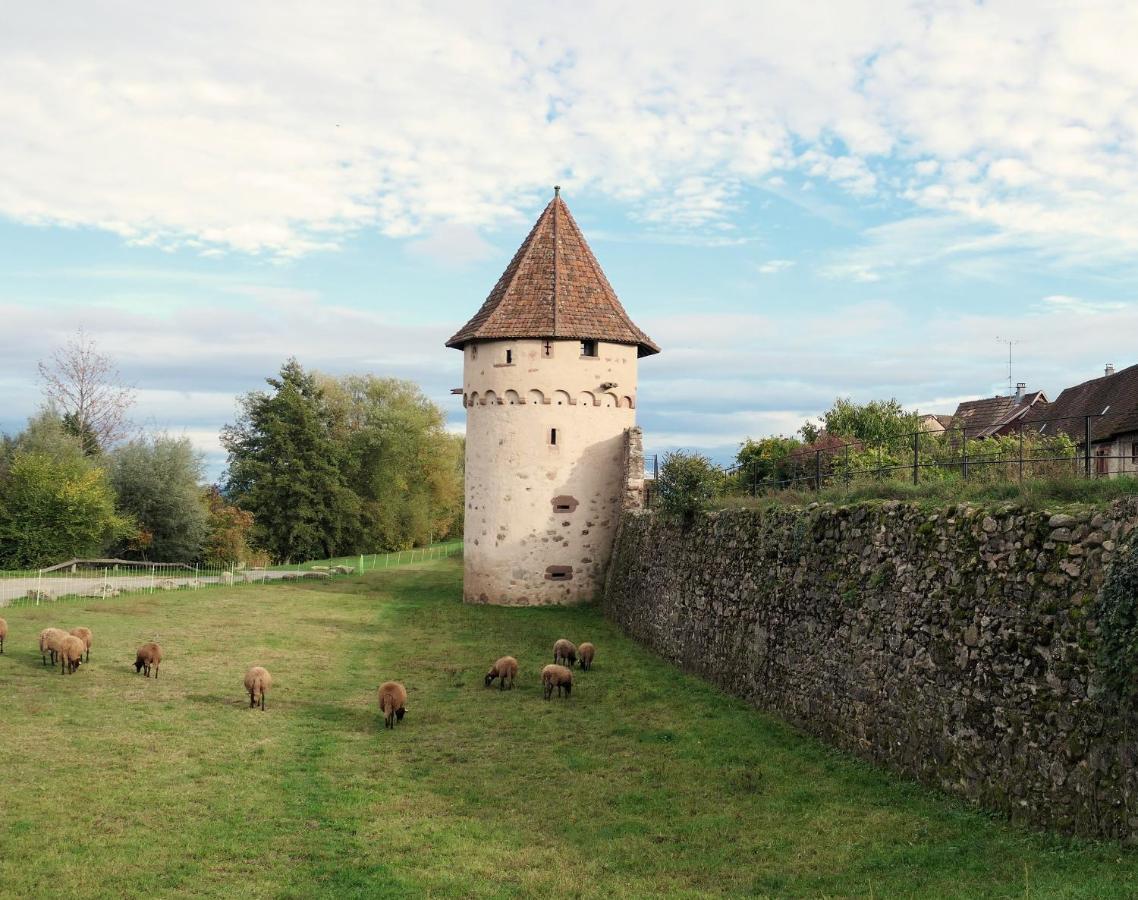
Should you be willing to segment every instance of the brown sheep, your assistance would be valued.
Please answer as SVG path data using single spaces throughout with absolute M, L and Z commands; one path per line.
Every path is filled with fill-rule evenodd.
M 544 691 L 544 698 L 547 700 L 551 699 L 553 689 L 556 685 L 559 698 L 564 690 L 564 696 L 569 697 L 571 693 L 573 676 L 572 671 L 564 666 L 554 664 L 545 666 L 542 671 L 542 680 Z
M 163 650 L 156 642 L 149 642 L 140 646 L 136 652 L 136 660 L 134 664 L 137 673 L 142 672 L 149 678 L 153 667 L 154 679 L 158 679 L 158 670 L 163 657 Z
M 93 635 L 91 629 L 84 627 L 78 627 L 71 630 L 70 634 L 78 638 L 85 643 L 86 653 L 85 661 L 89 662 L 91 648 L 93 641 Z
M 264 667 L 254 666 L 247 671 L 244 678 L 244 686 L 250 697 L 250 708 L 256 707 L 259 703 L 261 710 L 265 711 L 265 695 L 272 685 L 272 679 L 270 674 Z
M 580 668 L 584 671 L 588 671 L 591 667 L 595 653 L 595 646 L 590 642 L 584 642 L 578 648 Z
M 500 678 L 499 686 L 501 690 L 505 689 L 508 680 L 510 689 L 512 689 L 518 672 L 518 662 L 513 656 L 506 656 L 497 660 L 485 677 L 485 686 L 489 687 L 495 678 Z
M 41 652 L 41 656 L 44 666 L 48 664 L 47 658 L 49 654 L 53 666 L 57 661 L 59 645 L 63 638 L 68 636 L 66 632 L 62 631 L 61 629 L 49 627 L 41 631 L 39 638 L 39 645 Z
M 3 648 L 4 641 L 7 635 L 8 627 L 5 619 L 0 618 L 0 654 L 4 653 Z
M 385 727 L 394 728 L 397 721 L 402 722 L 406 709 L 407 692 L 404 686 L 398 682 L 388 681 L 381 685 L 378 692 L 379 707 L 384 716 Z
M 576 662 L 577 648 L 573 643 L 565 639 L 558 639 L 554 645 L 554 663 L 570 667 Z
M 82 662 L 85 648 L 82 639 L 72 635 L 67 635 L 59 641 L 58 651 L 61 664 L 61 674 L 73 674 L 79 667 Z

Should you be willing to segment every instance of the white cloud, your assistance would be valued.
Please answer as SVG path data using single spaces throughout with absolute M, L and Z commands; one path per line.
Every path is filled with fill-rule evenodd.
M 758 267 L 758 271 L 762 274 L 776 274 L 784 271 L 794 266 L 795 262 L 793 260 L 781 259 L 772 259 L 761 263 Z
M 448 224 L 473 228 L 519 221 L 556 179 L 571 192 L 592 188 L 633 206 L 642 221 L 713 232 L 730 225 L 750 185 L 776 186 L 788 171 L 831 182 L 853 195 L 897 197 L 1020 240 L 1064 249 L 1068 259 L 1131 255 L 1138 246 L 1137 6 L 1125 2 L 1035 6 L 1026 17 L 1020 4 L 840 3 L 820 14 L 810 5 L 719 2 L 692 9 L 688 3 L 544 5 L 514 1 L 489 7 L 440 1 L 388 9 L 360 0 L 315 4 L 258 0 L 236 6 L 216 0 L 155 11 L 137 0 L 91 8 L 73 2 L 9 5 L 0 41 L 0 214 L 19 222 L 95 227 L 142 245 L 292 256 L 335 246 L 361 228 L 407 237 Z

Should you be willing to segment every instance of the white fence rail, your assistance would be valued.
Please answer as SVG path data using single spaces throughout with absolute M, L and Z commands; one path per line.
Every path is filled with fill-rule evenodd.
M 462 550 L 462 541 L 456 541 L 427 547 L 382 554 L 370 554 L 324 561 L 262 568 L 147 565 L 143 563 L 129 566 L 118 565 L 89 568 L 77 565 L 65 570 L 0 571 L 0 607 L 30 605 L 78 599 L 105 599 L 127 593 L 149 593 L 284 582 L 329 580 L 458 555 Z

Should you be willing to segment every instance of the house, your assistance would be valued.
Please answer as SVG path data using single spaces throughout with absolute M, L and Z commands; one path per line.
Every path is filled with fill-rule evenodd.
M 1066 434 L 1074 440 L 1081 452 L 1085 453 L 1086 435 L 1089 428 L 1095 473 L 1101 475 L 1138 474 L 1138 364 L 1117 372 L 1110 365 L 1103 376 L 1066 389 L 1044 410 L 1032 414 L 1031 419 L 1043 435 Z
M 1025 383 L 1018 383 L 1015 395 L 997 396 L 959 403 L 953 418 L 952 428 L 965 434 L 968 439 L 979 439 L 1015 433 L 1029 412 L 1034 414 L 1048 407 L 1048 399 L 1042 391 L 1027 392 Z
M 918 426 L 918 430 L 923 433 L 936 434 L 943 433 L 953 426 L 953 417 L 949 415 L 939 414 L 924 414 L 919 416 Z

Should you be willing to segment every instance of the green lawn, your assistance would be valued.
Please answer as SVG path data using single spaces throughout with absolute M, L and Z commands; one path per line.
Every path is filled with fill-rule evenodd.
M 7 896 L 581 896 L 761 896 L 1130 897 L 1138 894 L 1138 853 L 1017 830 L 843 756 L 677 672 L 617 633 L 594 609 L 509 609 L 460 605 L 460 562 L 450 559 L 341 581 L 149 595 L 8 610 L 10 637 L 0 661 L 0 894 Z M 597 643 L 597 662 L 567 701 L 542 701 L 537 674 L 560 636 Z M 90 626 L 96 635 L 92 663 L 69 678 L 41 667 L 35 636 L 47 624 Z M 375 689 L 386 678 L 402 679 L 410 689 L 408 717 L 393 733 L 383 731 Z M 249 664 L 264 664 L 275 676 L 267 712 L 249 710 L 240 683 Z M 483 689 L 482 674 L 504 652 L 522 661 L 520 687 L 511 693 Z M 133 674 L 135 645 L 157 637 L 167 651 L 158 682 Z

